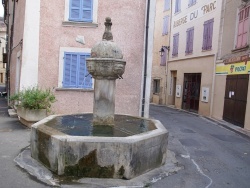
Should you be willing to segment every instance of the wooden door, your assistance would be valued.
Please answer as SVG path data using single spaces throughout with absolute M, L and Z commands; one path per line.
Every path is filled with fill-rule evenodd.
M 223 119 L 228 122 L 232 123 L 241 127 L 244 127 L 245 115 L 246 111 L 247 97 L 248 89 L 249 75 L 228 75 L 226 81 L 226 85 L 224 103 Z

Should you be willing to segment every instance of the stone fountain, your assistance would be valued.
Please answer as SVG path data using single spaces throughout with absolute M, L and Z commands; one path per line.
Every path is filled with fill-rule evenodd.
M 115 178 L 130 179 L 165 164 L 166 159 L 168 132 L 158 120 L 149 119 L 124 115 L 119 115 L 115 114 L 115 91 L 116 79 L 122 78 L 125 68 L 126 63 L 123 59 L 122 51 L 113 41 L 113 37 L 111 31 L 111 18 L 106 18 L 105 26 L 106 26 L 102 41 L 96 44 L 92 49 L 91 54 L 91 58 L 87 59 L 87 64 L 88 70 L 95 80 L 94 91 L 94 105 L 93 114 L 60 115 L 52 115 L 40 121 L 32 126 L 31 135 L 31 156 L 35 159 L 43 164 L 54 173 L 65 176 L 103 178 Z

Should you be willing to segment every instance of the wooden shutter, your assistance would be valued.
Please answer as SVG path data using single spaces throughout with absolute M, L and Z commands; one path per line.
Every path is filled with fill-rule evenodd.
M 160 65 L 163 66 L 167 65 L 166 64 L 167 58 L 167 52 L 168 52 L 167 48 L 163 47 L 164 51 L 162 56 L 161 57 L 161 61 Z
M 162 35 L 167 35 L 168 33 L 168 24 L 169 16 L 165 16 L 163 20 L 163 30 Z
M 78 21 L 81 19 L 81 9 L 80 11 L 81 4 L 81 0 L 70 0 L 70 13 L 69 20 Z
M 207 46 L 207 50 L 211 50 L 212 49 L 212 45 L 213 31 L 213 27 L 214 19 L 210 19 L 212 20 L 209 20 L 208 27 L 208 31 Z
M 176 0 L 175 3 L 175 13 L 179 12 L 180 10 L 180 0 Z
M 187 33 L 186 46 L 186 54 L 189 54 L 193 52 L 193 43 L 194 31 L 194 27 L 190 28 L 189 28 L 186 33 Z
M 86 67 L 86 59 L 90 57 L 90 55 L 84 54 L 80 54 L 79 57 L 80 55 L 79 71 L 79 80 L 78 87 L 81 88 L 86 88 L 84 89 L 92 88 L 92 78 L 88 71 Z
M 165 0 L 164 5 L 164 10 L 167 11 L 165 10 L 170 10 L 170 0 Z
M 174 33 L 173 40 L 173 48 L 172 55 L 174 56 L 178 56 L 178 51 L 179 37 L 179 33 L 175 34 Z
M 247 46 L 248 41 L 248 37 L 249 23 L 249 12 L 250 6 L 246 8 L 245 9 L 244 16 L 243 29 L 242 38 L 242 42 L 241 46 L 243 47 Z
M 77 87 L 77 63 L 78 59 L 77 54 L 72 53 L 65 53 L 64 58 L 64 70 L 63 83 L 63 87 L 70 88 L 68 87 L 73 88 Z
M 83 21 L 88 22 L 92 22 L 92 16 L 93 4 L 93 0 L 83 0 L 82 7 L 83 5 L 82 10 L 82 17 Z

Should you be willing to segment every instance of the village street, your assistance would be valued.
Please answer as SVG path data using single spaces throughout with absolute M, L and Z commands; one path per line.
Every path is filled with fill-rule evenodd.
M 163 106 L 151 105 L 150 110 L 150 116 L 161 121 L 169 132 L 169 142 L 168 149 L 174 152 L 179 166 L 184 168 L 178 172 L 156 182 L 147 186 L 158 188 L 164 188 L 168 187 L 175 188 L 220 188 L 225 187 L 236 188 L 248 188 L 250 184 L 250 139 L 218 125 L 217 123 L 201 117 L 181 111 Z M 0 97 L 0 188 L 35 188 L 50 187 L 41 183 L 17 166 L 13 160 L 19 154 L 21 150 L 29 145 L 29 138 L 30 130 L 19 123 L 18 119 L 9 117 L 7 113 L 7 108 L 6 98 Z M 79 185 L 61 186 L 64 187 L 79 187 Z M 80 187 L 84 187 L 82 184 Z

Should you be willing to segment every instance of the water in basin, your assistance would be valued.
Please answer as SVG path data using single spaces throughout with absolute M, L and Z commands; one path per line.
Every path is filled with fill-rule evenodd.
M 135 117 L 128 116 L 124 115 L 115 115 L 114 119 L 115 123 L 113 127 L 107 125 L 93 126 L 92 123 L 93 118 L 93 114 L 80 114 L 78 115 L 72 115 L 58 116 L 50 121 L 48 121 L 45 125 L 58 130 L 66 134 L 73 136 L 92 136 L 115 137 L 125 137 L 134 135 L 142 133 L 156 129 L 156 128 L 152 121 Z

